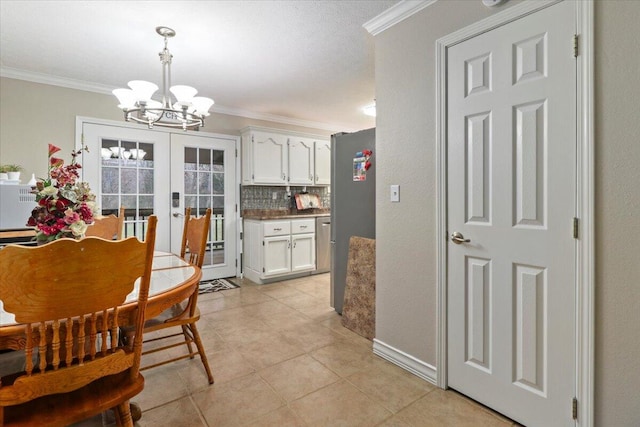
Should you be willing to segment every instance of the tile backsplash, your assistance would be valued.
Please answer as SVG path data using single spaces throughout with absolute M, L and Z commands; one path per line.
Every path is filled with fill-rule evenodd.
M 295 204 L 294 199 L 294 194 L 302 192 L 303 186 L 290 186 L 291 198 L 286 198 L 286 188 L 279 186 L 242 186 L 241 197 L 241 210 L 256 209 L 288 209 L 293 208 Z M 328 187 L 311 187 L 309 186 L 305 188 L 309 194 L 318 194 L 323 208 L 330 208 L 330 195 Z

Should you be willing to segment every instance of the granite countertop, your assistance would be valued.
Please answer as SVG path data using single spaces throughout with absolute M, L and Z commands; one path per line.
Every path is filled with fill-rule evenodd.
M 261 220 L 280 219 L 312 218 L 330 216 L 330 209 L 311 209 L 300 211 L 293 209 L 248 209 L 242 211 L 242 215 L 243 219 Z

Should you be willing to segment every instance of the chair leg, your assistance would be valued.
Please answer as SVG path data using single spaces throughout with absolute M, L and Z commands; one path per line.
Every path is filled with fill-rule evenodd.
M 202 342 L 195 323 L 193 323 L 188 325 L 188 326 L 192 333 L 202 362 L 208 377 L 209 384 L 214 384 L 214 378 L 211 372 Z
M 187 346 L 190 355 L 190 359 L 194 358 L 193 354 L 193 350 L 191 344 L 192 339 L 191 338 L 190 332 L 187 325 L 182 325 L 182 331 L 185 339 L 185 343 Z
M 128 427 L 134 427 L 133 421 L 131 415 L 130 406 L 129 401 L 125 401 L 117 406 L 115 409 L 115 414 L 116 422 L 117 426 Z

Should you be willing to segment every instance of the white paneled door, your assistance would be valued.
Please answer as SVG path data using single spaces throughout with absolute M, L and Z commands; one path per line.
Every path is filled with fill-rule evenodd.
M 455 389 L 527 426 L 573 426 L 572 403 L 575 392 L 575 282 L 575 243 L 572 226 L 576 203 L 576 68 L 572 47 L 575 24 L 575 2 L 564 1 L 451 47 L 447 53 L 447 104 L 448 260 L 447 271 L 448 385 Z

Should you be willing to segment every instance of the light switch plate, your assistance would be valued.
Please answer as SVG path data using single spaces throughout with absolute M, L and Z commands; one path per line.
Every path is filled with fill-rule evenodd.
M 390 201 L 393 202 L 399 202 L 400 200 L 400 196 L 399 191 L 400 193 L 400 186 L 398 185 L 391 185 L 390 188 Z

